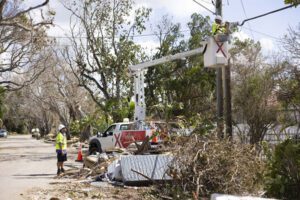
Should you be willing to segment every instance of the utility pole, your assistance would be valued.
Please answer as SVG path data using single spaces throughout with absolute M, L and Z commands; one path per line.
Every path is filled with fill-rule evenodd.
M 232 114 L 231 95 L 231 61 L 232 60 L 228 59 L 228 65 L 226 66 L 224 66 L 224 88 L 225 110 L 225 115 L 226 133 L 226 137 L 229 137 L 232 141 Z
M 222 74 L 222 67 L 218 67 L 216 71 L 216 85 L 217 107 L 217 126 L 218 136 L 219 138 L 223 138 L 224 137 L 223 128 L 224 130 L 223 115 L 223 99 Z M 222 0 L 216 0 L 215 3 L 216 16 L 217 15 L 223 16 L 222 15 Z

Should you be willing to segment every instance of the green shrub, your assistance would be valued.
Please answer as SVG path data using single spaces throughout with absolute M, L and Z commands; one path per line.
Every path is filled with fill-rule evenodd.
M 269 160 L 267 171 L 265 179 L 265 188 L 267 192 L 267 196 L 283 199 L 294 200 L 300 200 L 300 144 L 295 141 L 291 140 L 287 140 L 276 146 L 275 150 L 273 154 Z

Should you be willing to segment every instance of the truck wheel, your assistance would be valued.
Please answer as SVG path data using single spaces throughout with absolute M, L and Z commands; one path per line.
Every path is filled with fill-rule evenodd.
M 97 154 L 95 153 L 97 152 L 101 153 L 103 152 L 101 146 L 100 142 L 96 139 L 95 139 L 91 141 L 89 145 L 89 155 Z

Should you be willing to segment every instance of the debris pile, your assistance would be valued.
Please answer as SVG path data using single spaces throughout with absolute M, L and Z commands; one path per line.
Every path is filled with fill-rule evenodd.
M 217 137 L 209 136 L 192 135 L 188 137 L 180 136 L 164 145 L 150 145 L 148 140 L 143 142 L 135 142 L 126 149 L 118 148 L 108 150 L 104 153 L 97 153 L 94 155 L 88 155 L 89 151 L 83 144 L 76 143 L 71 146 L 77 147 L 83 151 L 83 167 L 68 170 L 57 178 L 70 178 L 88 182 L 92 186 L 97 187 L 120 186 L 125 187 L 154 185 L 154 193 L 150 194 L 151 198 L 176 199 L 209 199 L 209 195 L 215 192 L 219 192 L 227 194 L 250 195 L 256 195 L 261 196 L 262 186 L 262 175 L 265 163 L 258 157 L 257 153 L 253 147 L 232 142 L 226 139 L 220 140 Z
M 106 172 L 109 164 L 113 162 L 113 161 L 117 158 L 113 155 L 108 156 L 106 153 L 102 153 L 104 154 L 91 155 L 84 158 L 83 167 L 74 169 L 66 170 L 65 173 L 61 174 L 58 178 L 67 178 L 82 179 L 86 179 L 88 178 L 93 180 L 94 179 L 100 174 L 102 174 Z
M 207 197 L 214 192 L 220 192 L 228 194 L 258 194 L 262 189 L 262 176 L 264 168 L 264 162 L 258 157 L 254 148 L 249 145 L 243 145 L 232 142 L 225 139 L 219 140 L 218 138 L 205 136 L 193 135 L 188 138 L 177 142 L 177 151 L 173 153 L 175 154 L 169 174 L 173 179 L 172 185 L 165 187 L 160 187 L 166 189 L 159 191 L 174 198 L 179 196 L 183 199 L 190 198 L 198 199 L 203 197 Z
M 157 154 L 158 152 L 162 152 L 161 147 L 149 148 L 146 149 L 142 143 L 133 148 L 133 145 L 127 149 L 117 149 L 104 153 L 86 156 L 85 157 L 83 163 L 83 167 L 79 169 L 72 169 L 68 170 L 58 178 L 64 178 L 87 179 L 98 181 L 104 181 L 118 185 L 135 185 L 139 186 L 152 184 L 157 182 L 168 181 L 172 179 L 167 173 L 173 157 L 171 155 L 163 154 Z M 135 153 L 144 153 L 148 155 L 132 155 Z M 156 154 L 151 154 L 148 152 L 155 152 Z

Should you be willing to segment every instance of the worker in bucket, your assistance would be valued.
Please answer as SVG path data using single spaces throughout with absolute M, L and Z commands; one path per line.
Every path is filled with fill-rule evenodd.
M 64 173 L 64 166 L 63 166 L 65 161 L 67 161 L 67 135 L 66 137 L 67 132 L 67 128 L 62 124 L 60 124 L 58 128 L 58 132 L 56 138 L 56 144 L 57 162 L 57 175 L 59 175 L 62 173 Z
M 215 18 L 215 22 L 212 25 L 212 34 L 215 35 L 220 34 L 224 34 L 226 29 L 225 30 L 225 26 L 222 23 L 222 17 L 219 15 L 218 14 Z
M 216 41 L 221 42 L 225 42 L 229 40 L 229 32 L 230 34 L 229 28 L 230 24 L 229 22 L 225 22 L 225 24 L 222 23 L 222 17 L 219 15 L 218 14 L 215 18 L 215 21 L 212 25 L 212 34 L 214 37 Z

